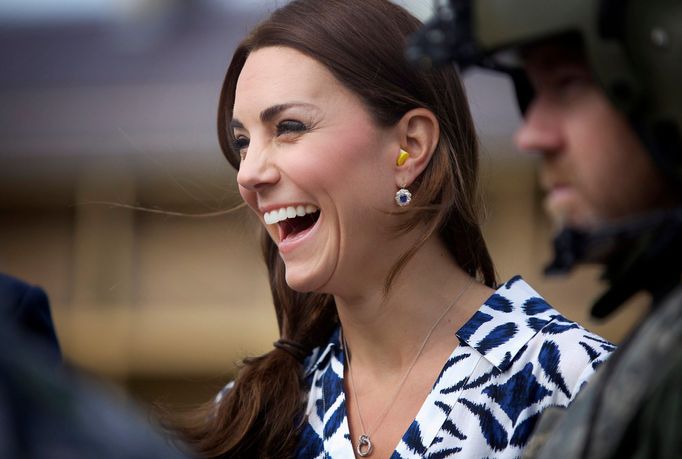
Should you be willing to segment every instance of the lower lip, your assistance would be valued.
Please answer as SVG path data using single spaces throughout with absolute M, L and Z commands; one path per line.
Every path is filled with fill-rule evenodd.
M 279 242 L 278 247 L 280 254 L 285 255 L 295 250 L 313 235 L 319 225 L 322 218 L 321 213 L 318 219 L 313 226 L 294 235 L 290 236 Z
M 571 187 L 565 186 L 559 186 L 551 189 L 547 194 L 545 200 L 546 207 L 551 211 L 560 211 L 566 208 L 574 198 L 574 191 Z
M 572 188 L 565 186 L 559 186 L 551 188 L 547 194 L 547 199 L 551 201 L 561 201 L 567 199 L 569 199 L 573 192 Z

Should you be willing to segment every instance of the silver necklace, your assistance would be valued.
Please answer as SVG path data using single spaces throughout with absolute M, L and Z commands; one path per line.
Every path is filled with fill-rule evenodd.
M 425 337 L 419 349 L 402 378 L 393 396 L 371 432 L 366 429 L 362 416 L 355 388 L 352 368 L 349 356 L 349 349 L 344 335 L 342 334 L 346 363 L 348 367 L 352 392 L 362 431 L 358 438 L 356 446 L 356 451 L 359 456 L 364 457 L 370 456 L 373 450 L 373 447 L 370 436 L 380 428 L 381 424 L 390 411 L 401 390 L 413 368 L 421 355 L 429 339 L 438 325 L 445 316 L 457 303 L 472 283 L 474 279 L 470 278 L 469 282 L 463 287 L 449 306 L 447 306 L 431 327 Z

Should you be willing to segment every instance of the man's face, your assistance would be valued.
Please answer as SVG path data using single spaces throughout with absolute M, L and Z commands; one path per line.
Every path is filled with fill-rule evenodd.
M 613 107 L 593 78 L 584 58 L 575 52 L 556 46 L 548 45 L 534 48 L 526 55 L 525 68 L 535 91 L 535 96 L 525 114 L 523 123 L 514 140 L 520 149 L 541 153 L 540 181 L 547 194 L 545 202 L 548 212 L 558 225 L 584 229 L 591 229 L 623 217 L 639 214 L 651 208 L 660 207 L 665 201 L 665 187 L 663 179 L 655 168 L 649 156 L 622 114 Z

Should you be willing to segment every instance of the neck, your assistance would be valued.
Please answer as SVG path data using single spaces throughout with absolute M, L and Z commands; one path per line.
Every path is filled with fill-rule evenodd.
M 435 347 L 456 345 L 455 331 L 463 325 L 492 291 L 474 281 L 454 262 L 444 246 L 434 237 L 426 243 L 399 273 L 386 295 L 383 282 L 378 282 L 364 290 L 362 295 L 347 296 L 335 295 L 336 304 L 344 335 L 352 352 L 354 368 L 361 367 L 370 368 L 372 372 L 387 374 L 399 372 L 409 366 L 416 352 L 431 328 L 447 307 L 451 305 L 461 291 L 468 288 L 434 330 L 425 351 Z

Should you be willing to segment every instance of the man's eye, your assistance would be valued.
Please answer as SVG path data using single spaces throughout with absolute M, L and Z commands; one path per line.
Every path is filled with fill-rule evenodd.
M 286 120 L 279 122 L 276 128 L 277 137 L 278 136 L 289 133 L 299 133 L 307 131 L 308 127 L 303 123 L 298 121 L 292 120 Z
M 557 75 L 554 81 L 554 86 L 558 89 L 562 90 L 569 89 L 575 87 L 580 87 L 592 83 L 592 78 L 590 74 L 582 72 L 565 72 Z

